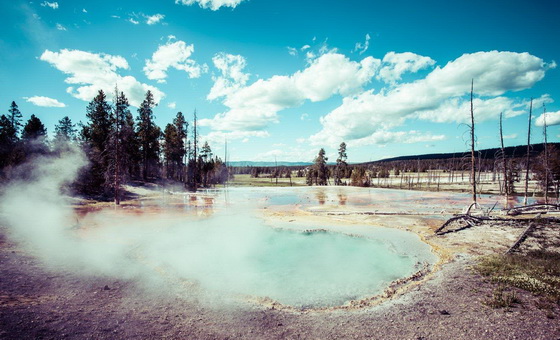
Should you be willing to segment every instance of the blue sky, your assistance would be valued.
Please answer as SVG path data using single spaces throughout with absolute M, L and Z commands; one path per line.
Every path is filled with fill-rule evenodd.
M 245 0 L 79 1 L 13 1 L 0 2 L 0 107 L 6 114 L 12 100 L 18 104 L 26 120 L 33 113 L 42 120 L 51 134 L 58 119 L 68 115 L 74 122 L 85 121 L 85 107 L 99 88 L 111 92 L 116 84 L 136 106 L 148 88 L 154 92 L 159 103 L 155 111 L 157 124 L 164 128 L 180 110 L 191 120 L 193 111 L 197 109 L 203 141 L 208 140 L 215 153 L 222 155 L 226 138 L 231 160 L 288 161 L 311 161 L 322 146 L 331 160 L 336 160 L 336 148 L 343 141 L 347 143 L 350 163 L 402 155 L 443 152 L 460 152 L 467 149 L 466 123 L 468 119 L 470 82 L 474 77 L 477 148 L 498 147 L 498 116 L 504 111 L 505 145 L 525 144 L 529 99 L 534 97 L 533 142 L 542 142 L 543 108 L 546 104 L 549 141 L 560 141 L 560 69 L 560 47 L 557 42 L 560 31 L 560 5 L 554 1 L 396 1 L 386 2 L 345 0 L 299 1 Z

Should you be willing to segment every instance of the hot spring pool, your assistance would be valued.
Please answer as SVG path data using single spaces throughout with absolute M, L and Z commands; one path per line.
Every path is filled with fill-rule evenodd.
M 354 220 L 334 219 L 328 214 L 335 209 L 345 213 L 375 210 L 378 201 L 395 209 L 427 209 L 417 202 L 418 194 L 359 190 L 355 188 L 243 189 L 229 191 L 183 192 L 151 197 L 119 208 L 99 209 L 78 213 L 69 207 L 48 199 L 30 201 L 27 195 L 18 194 L 15 207 L 26 207 L 8 215 L 14 231 L 52 268 L 71 268 L 89 274 L 99 274 L 128 279 L 152 278 L 163 284 L 177 285 L 177 280 L 190 283 L 185 294 L 195 296 L 230 297 L 254 300 L 271 299 L 285 305 L 303 309 L 334 307 L 382 293 L 393 281 L 408 277 L 437 261 L 432 249 L 415 234 L 407 231 L 368 224 L 368 218 L 356 215 Z M 437 195 L 429 205 L 439 209 L 435 203 L 448 204 Z M 35 209 L 45 212 L 41 214 L 28 214 Z M 395 225 L 404 221 L 395 219 L 390 224 Z M 348 204 L 338 204 L 338 198 Z M 316 195 L 322 199 L 314 202 Z
M 161 262 L 157 265 L 174 272 L 181 277 L 198 284 L 209 291 L 256 298 L 269 298 L 282 304 L 304 309 L 340 306 L 349 301 L 360 299 L 381 293 L 392 281 L 410 276 L 436 260 L 429 246 L 422 242 L 416 234 L 400 230 L 368 226 L 347 228 L 352 235 L 336 231 L 336 227 L 326 226 L 322 229 L 305 232 L 294 230 L 270 227 L 257 218 L 234 215 L 224 216 L 217 215 L 193 225 L 189 224 L 178 224 L 170 232 L 174 235 L 173 239 L 166 238 L 162 244 L 155 238 L 149 245 L 148 256 Z

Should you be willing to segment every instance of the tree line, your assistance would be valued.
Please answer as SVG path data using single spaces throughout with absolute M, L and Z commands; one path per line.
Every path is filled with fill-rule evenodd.
M 60 154 L 72 147 L 82 148 L 89 162 L 72 186 L 77 193 L 109 199 L 113 198 L 119 204 L 122 196 L 122 185 L 130 180 L 151 181 L 166 179 L 181 182 L 189 191 L 222 183 L 228 180 L 229 172 L 224 162 L 212 153 L 210 145 L 206 142 L 200 147 L 197 126 L 197 114 L 194 110 L 192 123 L 188 122 L 182 112 L 178 112 L 172 122 L 168 123 L 163 131 L 155 122 L 154 109 L 157 105 L 151 92 L 147 91 L 144 99 L 137 110 L 137 116 L 133 117 L 128 99 L 123 92 L 115 88 L 114 98 L 111 103 L 101 89 L 86 107 L 86 121 L 75 124 L 66 116 L 56 123 L 54 137 L 50 141 L 47 135 L 47 130 L 39 118 L 32 114 L 26 123 L 22 124 L 22 115 L 16 103 L 12 102 L 7 114 L 0 115 L 0 178 L 7 179 L 15 175 L 14 168 L 38 156 Z

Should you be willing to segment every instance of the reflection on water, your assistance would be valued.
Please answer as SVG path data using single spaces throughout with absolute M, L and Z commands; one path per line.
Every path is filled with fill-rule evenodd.
M 193 193 L 186 193 L 178 192 L 161 197 L 152 197 L 123 203 L 123 206 L 137 207 L 144 209 L 163 208 L 197 212 L 204 215 L 209 215 L 229 205 L 236 206 L 240 204 L 247 204 L 256 208 L 274 207 L 278 209 L 294 207 L 305 209 L 317 206 L 322 206 L 326 209 L 335 209 L 339 207 L 346 207 L 363 211 L 425 215 L 430 215 L 459 213 L 472 202 L 472 196 L 467 193 L 435 192 L 409 191 L 405 190 L 370 188 L 342 187 L 256 188 L 235 188 L 210 190 Z M 502 209 L 506 203 L 502 196 L 490 195 L 481 195 L 478 202 L 485 209 L 490 209 L 495 205 L 495 209 Z M 522 204 L 523 197 L 512 197 L 507 202 L 507 208 Z M 529 198 L 529 205 L 537 202 L 536 198 Z
M 338 195 L 338 199 L 339 205 L 344 206 L 345 206 L 348 198 L 348 196 L 342 193 L 339 193 Z
M 324 205 L 326 200 L 327 195 L 326 194 L 323 190 L 318 190 L 315 195 L 317 200 L 320 205 Z

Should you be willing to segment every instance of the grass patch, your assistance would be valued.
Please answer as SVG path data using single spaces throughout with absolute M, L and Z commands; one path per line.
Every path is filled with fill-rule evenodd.
M 480 274 L 490 278 L 492 282 L 498 283 L 503 287 L 516 287 L 533 293 L 543 297 L 547 300 L 560 304 L 560 254 L 551 252 L 541 251 L 534 251 L 524 255 L 517 254 L 507 255 L 497 255 L 485 257 L 474 267 Z M 504 290 L 502 287 L 502 291 L 494 294 L 492 305 L 507 304 L 508 297 L 504 295 Z
M 289 178 L 272 178 L 263 177 L 255 178 L 248 175 L 245 174 L 241 175 L 235 175 L 233 180 L 228 181 L 228 186 L 235 186 L 248 187 L 252 186 L 257 187 L 280 187 L 299 186 L 305 186 L 305 178 L 300 178 L 296 177 L 291 179 L 291 184 Z
M 485 304 L 493 308 L 504 308 L 508 309 L 521 302 L 516 296 L 514 291 L 508 291 L 508 289 L 505 285 L 501 284 L 493 291 L 492 296 L 483 302 Z

